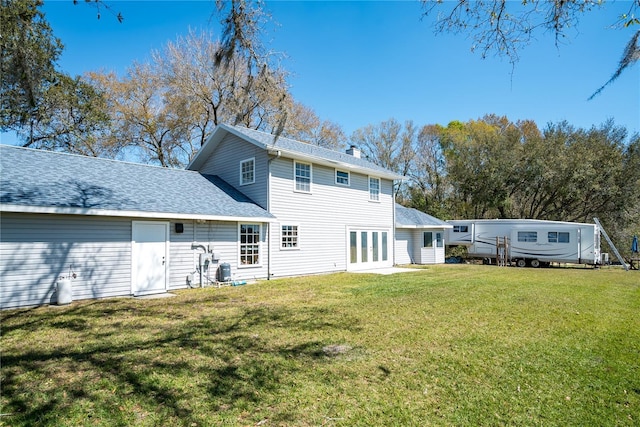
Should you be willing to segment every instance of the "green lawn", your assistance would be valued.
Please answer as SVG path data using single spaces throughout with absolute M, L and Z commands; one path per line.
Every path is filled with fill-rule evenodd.
M 238 287 L 180 291 L 175 298 L 146 300 L 128 298 L 78 302 L 65 306 L 1 312 L 2 341 L 0 426 L 102 426 L 183 426 L 244 425 L 319 426 L 539 425 L 620 426 L 640 425 L 640 272 L 611 269 L 524 269 L 466 265 L 441 265 L 415 272 L 384 276 L 349 273 L 277 280 Z

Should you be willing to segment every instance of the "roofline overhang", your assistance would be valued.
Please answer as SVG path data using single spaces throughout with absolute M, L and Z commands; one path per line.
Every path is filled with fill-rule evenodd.
M 165 219 L 188 220 L 227 221 L 232 222 L 257 222 L 268 223 L 275 222 L 276 218 L 265 217 L 208 215 L 204 214 L 190 214 L 170 212 L 153 212 L 120 210 L 98 209 L 87 208 L 65 207 L 26 206 L 18 205 L 0 204 L 0 212 L 17 213 L 52 214 L 68 215 L 89 216 L 127 217 L 136 218 Z

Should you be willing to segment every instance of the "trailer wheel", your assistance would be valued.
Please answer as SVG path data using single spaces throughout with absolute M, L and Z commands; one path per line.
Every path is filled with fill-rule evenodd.
M 524 259 L 518 259 L 516 262 L 516 266 L 521 268 L 526 266 L 526 260 Z
M 539 260 L 535 259 L 534 259 L 530 261 L 530 263 L 531 267 L 536 268 L 540 267 L 541 264 Z

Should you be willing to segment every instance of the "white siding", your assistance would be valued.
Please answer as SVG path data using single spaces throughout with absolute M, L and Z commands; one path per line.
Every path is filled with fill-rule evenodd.
M 396 249 L 396 264 L 414 264 L 413 247 L 413 243 L 414 239 L 412 230 L 404 229 L 397 229 L 396 232 L 395 251 Z
M 194 233 L 194 221 L 176 221 L 171 223 L 170 228 L 170 245 L 169 268 L 169 289 L 176 289 L 188 287 L 187 278 L 195 269 L 197 261 L 195 251 L 191 249 Z M 176 223 L 183 223 L 183 233 L 176 233 L 175 228 Z
M 218 176 L 250 198 L 257 204 L 265 209 L 267 208 L 268 157 L 267 153 L 259 147 L 233 135 L 227 135 L 220 143 L 216 149 L 199 170 L 202 174 L 216 175 Z M 246 185 L 240 185 L 240 162 L 249 158 L 255 158 L 255 183 Z
M 175 233 L 175 226 L 172 222 L 171 229 L 170 289 L 183 288 L 187 286 L 187 278 L 190 274 L 195 273 L 195 285 L 199 285 L 199 274 L 195 272 L 199 262 L 199 255 L 203 249 L 191 249 L 193 243 L 203 245 L 218 255 L 219 259 L 211 264 L 208 277 L 213 281 L 217 278 L 217 270 L 222 262 L 230 265 L 233 278 L 239 280 L 253 280 L 267 277 L 267 264 L 268 249 L 265 241 L 266 231 L 266 225 L 262 224 L 262 242 L 260 256 L 262 260 L 261 266 L 238 268 L 239 263 L 238 254 L 238 222 L 230 222 L 208 221 L 201 223 L 194 221 L 183 222 L 185 231 L 181 234 Z M 203 280 L 206 284 L 206 273 Z
M 423 247 L 424 238 L 423 234 L 425 231 L 432 232 L 435 240 L 436 233 L 442 233 L 444 240 L 445 233 L 445 229 L 396 229 L 396 240 L 395 244 L 396 250 L 396 260 L 397 264 L 407 264 L 411 263 L 420 264 L 437 264 L 444 263 L 445 259 L 445 246 L 443 240 L 443 247 L 437 247 L 434 240 L 434 247 Z
M 350 187 L 335 184 L 335 169 L 313 164 L 311 193 L 294 192 L 293 169 L 293 159 L 278 158 L 271 163 L 270 210 L 280 221 L 271 225 L 272 239 L 272 275 L 279 276 L 310 274 L 346 270 L 348 244 L 347 233 L 348 227 L 357 228 L 383 230 L 388 232 L 389 266 L 393 261 L 393 238 L 394 234 L 393 213 L 393 183 L 389 180 L 381 179 L 380 202 L 369 202 L 368 176 L 351 172 L 350 177 Z M 300 246 L 298 250 L 284 250 L 280 248 L 280 226 L 292 224 L 298 225 Z
M 78 277 L 72 280 L 72 295 L 75 300 L 131 295 L 131 259 L 132 219 L 89 216 L 2 213 L 0 223 L 0 308 L 7 308 L 57 303 L 56 283 L 61 275 L 68 275 L 70 265 Z M 201 250 L 190 249 L 193 242 L 202 244 L 220 255 L 219 262 L 211 264 L 210 277 L 214 281 L 219 263 L 225 262 L 230 264 L 234 280 L 249 280 L 267 277 L 267 264 L 268 248 L 265 242 L 266 224 L 262 226 L 261 267 L 238 268 L 238 222 L 210 222 L 198 223 L 191 221 L 174 221 L 170 222 L 169 273 L 169 289 L 187 288 L 187 276 L 195 272 Z M 183 233 L 175 233 L 175 222 L 183 223 Z
M 114 218 L 2 213 L 0 223 L 0 264 L 0 307 L 4 308 L 56 303 L 55 287 L 59 276 L 68 274 L 70 265 L 77 275 L 76 279 L 72 280 L 73 300 L 125 295 L 131 294 L 131 219 Z

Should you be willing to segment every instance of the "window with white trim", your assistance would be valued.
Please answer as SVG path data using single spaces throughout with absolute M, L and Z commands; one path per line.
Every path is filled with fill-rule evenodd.
M 349 186 L 350 184 L 350 175 L 348 171 L 336 170 L 335 173 L 336 173 L 335 180 L 336 184 L 340 185 Z
M 260 248 L 261 224 L 239 224 L 239 241 L 240 267 L 247 266 L 253 266 L 260 265 Z
M 428 248 L 434 247 L 433 246 L 433 233 L 429 231 L 430 232 L 425 231 L 424 233 L 423 231 L 423 247 Z
M 468 226 L 466 225 L 454 225 L 453 228 L 453 232 L 457 232 L 455 233 L 462 232 L 468 232 Z
M 306 163 L 302 163 L 295 161 L 294 163 L 295 185 L 295 190 L 302 192 L 311 192 L 311 183 L 312 171 L 311 164 Z
M 240 185 L 244 185 L 251 184 L 255 182 L 255 158 L 250 158 L 240 162 Z
M 380 180 L 379 178 L 369 177 L 369 200 L 372 201 L 380 201 Z
M 281 249 L 299 249 L 299 230 L 298 225 L 281 225 Z

